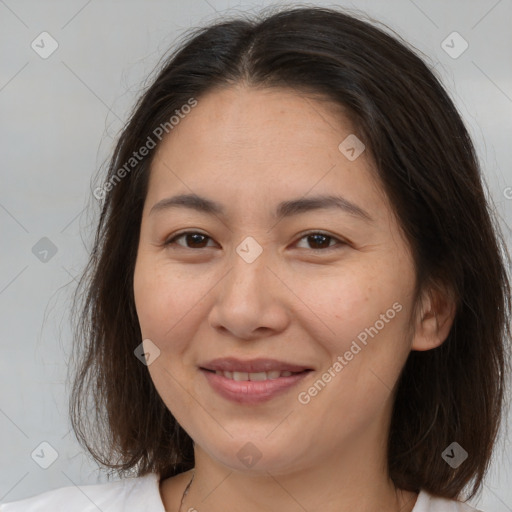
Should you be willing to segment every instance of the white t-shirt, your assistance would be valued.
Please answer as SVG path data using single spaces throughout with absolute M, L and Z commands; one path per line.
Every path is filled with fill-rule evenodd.
M 166 512 L 161 499 L 159 488 L 159 475 L 152 473 L 141 477 L 125 478 L 121 480 L 101 484 L 77 486 L 69 486 L 47 491 L 32 497 L 0 505 L 0 512 L 148 512 Z M 422 490 L 418 496 L 413 512 L 481 512 L 461 502 L 434 497 Z

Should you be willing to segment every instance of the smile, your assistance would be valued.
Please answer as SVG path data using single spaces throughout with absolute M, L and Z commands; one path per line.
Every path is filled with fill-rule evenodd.
M 259 381 L 272 380 L 277 379 L 281 377 L 289 377 L 295 373 L 290 371 L 281 371 L 277 370 L 273 371 L 252 373 L 244 372 L 237 372 L 223 371 L 217 370 L 215 375 L 221 375 L 229 379 L 237 381 Z M 294 372 L 299 373 L 301 372 Z
M 304 370 L 299 372 L 283 371 L 276 370 L 272 371 L 251 373 L 247 372 L 227 371 L 218 370 L 214 371 L 201 368 L 200 371 L 205 377 L 212 390 L 221 397 L 237 404 L 248 404 L 253 405 L 269 401 L 283 394 L 299 384 L 312 370 Z

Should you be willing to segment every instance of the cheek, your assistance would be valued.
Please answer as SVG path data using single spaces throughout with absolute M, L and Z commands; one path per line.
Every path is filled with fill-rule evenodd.
M 358 266 L 352 265 L 349 272 L 343 268 L 335 269 L 331 268 L 327 271 L 306 277 L 300 280 L 295 279 L 297 296 L 310 310 L 314 315 L 314 323 L 319 326 L 323 338 L 330 339 L 333 346 L 342 345 L 362 329 L 379 318 L 379 314 L 389 308 L 396 299 L 391 300 L 396 294 L 394 288 L 395 284 L 378 276 L 383 272 L 375 265 L 367 265 L 361 264 Z
M 352 266 L 349 272 L 331 270 L 330 274 L 302 280 L 304 284 L 297 293 L 312 312 L 303 315 L 303 327 L 321 345 L 331 361 L 347 354 L 350 366 L 368 365 L 388 369 L 393 373 L 406 355 L 408 348 L 406 328 L 407 324 L 411 288 L 413 284 L 405 266 L 398 267 L 384 258 L 367 265 Z
M 336 435 L 345 428 L 353 431 L 371 424 L 384 406 L 389 403 L 391 392 L 409 353 L 405 327 L 407 319 L 407 291 L 405 284 L 396 278 L 396 274 L 383 276 L 380 272 L 354 273 L 347 277 L 325 285 L 317 301 L 312 301 L 315 305 L 315 312 L 330 328 L 322 328 L 322 337 L 316 338 L 328 357 L 315 382 L 310 388 L 303 389 L 302 400 L 311 400 L 307 406 L 311 416 L 322 417 L 322 427 L 326 439 Z
M 201 312 L 203 301 L 206 297 L 211 286 L 205 277 L 197 272 L 193 275 L 185 273 L 165 262 L 160 264 L 153 258 L 141 258 L 137 264 L 134 276 L 134 294 L 137 313 L 143 338 L 150 338 L 159 346 L 162 351 L 180 351 L 186 345 L 188 330 L 196 327 Z
M 193 390 L 188 388 L 188 379 L 184 371 L 185 358 L 183 357 L 189 341 L 194 335 L 193 331 L 196 327 L 200 313 L 200 301 L 206 292 L 199 287 L 191 286 L 190 276 L 181 278 L 179 273 L 163 263 L 160 267 L 154 259 L 141 257 L 137 262 L 134 275 L 134 293 L 136 308 L 143 340 L 150 339 L 159 349 L 159 354 L 148 367 L 149 374 L 159 394 L 167 407 L 178 420 L 185 420 L 190 410 L 194 408 Z
M 170 277 L 170 273 L 163 272 L 161 268 L 142 256 L 137 260 L 134 276 L 134 290 L 135 304 L 143 338 L 147 338 L 162 341 L 163 333 L 171 329 L 173 320 L 176 318 L 183 303 L 180 299 L 180 293 L 176 293 L 176 285 Z

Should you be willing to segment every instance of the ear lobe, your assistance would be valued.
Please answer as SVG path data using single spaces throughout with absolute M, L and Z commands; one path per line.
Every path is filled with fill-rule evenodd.
M 448 336 L 454 320 L 457 308 L 454 294 L 445 287 L 440 287 L 436 286 L 427 290 L 425 294 L 427 298 L 422 298 L 422 302 L 419 314 L 415 321 L 414 335 L 412 341 L 411 350 L 424 351 L 436 348 L 442 344 Z

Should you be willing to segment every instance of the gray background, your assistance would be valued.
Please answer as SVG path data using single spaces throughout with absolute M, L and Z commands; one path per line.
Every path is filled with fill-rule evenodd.
M 0 220 L 3 258 L 0 268 L 0 370 L 2 378 L 0 401 L 0 502 L 12 501 L 66 485 L 102 483 L 107 479 L 81 451 L 71 432 L 67 416 L 66 362 L 70 348 L 69 301 L 79 273 L 86 261 L 98 206 L 91 193 L 96 184 L 92 179 L 109 154 L 115 138 L 147 76 L 165 52 L 190 27 L 206 23 L 226 12 L 251 11 L 276 2 L 246 2 L 203 0 L 179 1 L 30 1 L 0 0 L 0 125 L 1 155 Z M 309 3 L 325 5 L 341 5 L 362 10 L 383 22 L 424 53 L 445 84 L 463 116 L 473 138 L 510 248 L 512 217 L 511 127 L 512 111 L 512 0 L 446 1 L 407 0 Z M 489 512 L 512 512 L 511 436 L 501 436 L 492 468 L 482 494 L 471 503 Z M 51 34 L 60 46 L 45 60 L 30 46 L 44 30 Z M 455 59 L 448 55 L 440 44 L 455 30 L 468 42 L 468 49 Z M 40 467 L 52 453 L 42 442 L 48 442 L 59 454 L 47 470 Z M 57 251 L 54 255 L 39 252 L 50 246 L 46 236 Z M 456 40 L 455 50 L 462 48 Z

